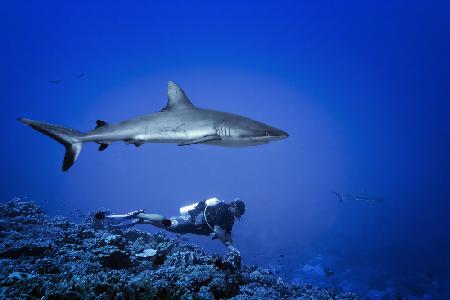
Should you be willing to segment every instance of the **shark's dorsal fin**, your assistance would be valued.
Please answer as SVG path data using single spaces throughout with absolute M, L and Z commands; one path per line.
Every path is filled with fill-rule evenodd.
M 161 110 L 162 112 L 167 111 L 179 110 L 183 109 L 194 108 L 193 104 L 191 102 L 182 89 L 175 83 L 169 80 L 168 85 L 168 101 L 166 106 Z
M 107 125 L 107 122 L 106 122 L 102 120 L 98 120 L 96 121 L 96 125 L 95 129 L 96 129 L 103 126 Z

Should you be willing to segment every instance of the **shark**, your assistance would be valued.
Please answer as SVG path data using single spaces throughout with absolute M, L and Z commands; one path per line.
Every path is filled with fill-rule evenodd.
M 337 196 L 340 203 L 351 201 L 356 201 L 372 203 L 380 203 L 384 202 L 384 199 L 382 198 L 373 197 L 365 195 L 360 195 L 342 194 L 333 190 L 330 192 Z
M 183 90 L 176 83 L 168 81 L 168 98 L 166 106 L 158 112 L 145 115 L 115 123 L 109 123 L 97 119 L 95 129 L 84 133 L 74 129 L 26 118 L 18 118 L 19 121 L 48 136 L 63 145 L 66 149 L 62 167 L 63 172 L 69 170 L 77 159 L 84 144 L 91 142 L 99 144 L 98 151 L 104 151 L 112 142 L 122 142 L 139 147 L 146 143 L 172 143 L 182 146 L 198 144 L 232 147 L 243 147 L 267 144 L 270 142 L 284 139 L 289 136 L 287 132 L 266 124 L 240 115 L 201 108 L 194 106 Z

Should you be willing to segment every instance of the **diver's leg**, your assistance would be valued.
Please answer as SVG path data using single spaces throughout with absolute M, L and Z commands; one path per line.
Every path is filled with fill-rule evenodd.
M 137 217 L 141 220 L 141 224 L 149 224 L 162 229 L 166 230 L 170 232 L 182 234 L 189 233 L 196 233 L 196 227 L 194 223 L 188 222 L 185 218 L 181 217 L 173 217 L 169 219 L 161 215 L 153 214 L 142 214 Z
M 170 226 L 169 226 L 165 228 L 166 230 L 175 233 L 184 234 L 189 233 L 196 234 L 197 230 L 197 228 L 195 224 L 188 221 L 185 218 L 181 217 L 175 217 L 170 219 L 171 223 Z
M 137 218 L 144 221 L 156 222 L 160 222 L 166 219 L 163 215 L 159 214 L 149 214 L 141 213 L 136 216 L 136 218 Z

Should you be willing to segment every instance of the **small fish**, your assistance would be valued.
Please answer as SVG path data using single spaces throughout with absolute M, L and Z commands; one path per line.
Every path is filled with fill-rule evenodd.
M 326 266 L 323 270 L 325 274 L 327 277 L 332 276 L 335 274 L 333 270 L 331 268 L 327 267 Z
M 81 78 L 85 76 L 85 73 L 81 73 L 76 75 L 77 78 Z
M 49 80 L 50 83 L 59 83 L 62 81 L 60 80 Z

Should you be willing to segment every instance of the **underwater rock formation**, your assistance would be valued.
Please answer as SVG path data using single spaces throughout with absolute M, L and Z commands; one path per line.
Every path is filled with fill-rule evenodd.
M 65 217 L 50 218 L 33 202 L 26 202 L 19 199 L 14 199 L 0 204 L 0 299 L 7 299 L 222 299 L 226 298 L 239 299 L 356 299 L 356 294 L 342 293 L 333 289 L 323 289 L 309 285 L 301 286 L 287 283 L 267 269 L 255 266 L 242 266 L 238 253 L 232 252 L 225 257 L 207 254 L 198 246 L 191 244 L 182 244 L 179 239 L 171 239 L 161 232 L 152 234 L 132 228 L 124 230 L 109 230 L 95 229 L 91 216 L 79 224 L 70 223 Z

